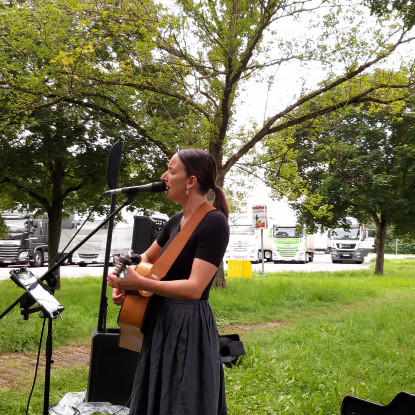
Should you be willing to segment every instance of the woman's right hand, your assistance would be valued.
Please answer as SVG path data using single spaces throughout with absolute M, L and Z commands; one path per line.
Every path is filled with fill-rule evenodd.
M 118 282 L 119 275 L 116 275 L 113 270 L 107 277 L 107 283 L 113 288 L 112 293 L 112 299 L 114 304 L 118 306 L 122 305 L 125 298 L 125 293 L 126 292 L 121 289 L 114 287 L 113 282 L 114 280 Z M 118 264 L 119 260 L 120 262 L 119 257 L 115 257 L 115 260 Z M 129 254 L 124 257 L 129 258 Z M 112 277 L 114 278 L 109 278 Z

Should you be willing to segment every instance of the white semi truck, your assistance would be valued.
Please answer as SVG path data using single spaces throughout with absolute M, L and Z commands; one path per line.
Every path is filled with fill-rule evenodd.
M 272 229 L 264 228 L 257 228 L 252 225 L 230 225 L 230 237 L 229 242 L 224 259 L 225 261 L 232 260 L 245 260 L 254 263 L 262 262 L 262 252 L 264 252 L 264 260 L 272 261 L 272 240 L 270 236 Z
M 314 235 L 308 235 L 305 228 L 296 225 L 286 226 L 273 225 L 272 231 L 273 243 L 272 256 L 274 263 L 283 262 L 296 262 L 303 263 L 312 262 L 314 258 L 314 254 L 315 250 L 314 245 Z
M 375 230 L 365 228 L 364 223 L 360 224 L 352 221 L 349 228 L 337 228 L 329 231 L 329 236 L 331 244 L 331 258 L 333 263 L 347 262 L 351 262 L 360 264 L 364 262 L 364 259 L 374 247 L 375 235 Z
M 66 263 L 81 266 L 86 266 L 89 264 L 95 264 L 104 263 L 107 240 L 108 227 L 106 226 L 98 231 L 76 251 L 69 257 Z M 103 219 L 98 219 L 91 221 L 86 221 L 80 230 L 79 229 L 83 222 L 80 218 L 76 220 L 72 219 L 72 228 L 68 227 L 62 228 L 59 248 L 59 252 L 63 255 L 70 251 L 84 239 L 88 235 L 102 223 Z M 133 230 L 133 226 L 122 221 L 114 225 L 111 247 L 111 258 L 116 255 L 126 255 L 131 249 L 131 245 Z

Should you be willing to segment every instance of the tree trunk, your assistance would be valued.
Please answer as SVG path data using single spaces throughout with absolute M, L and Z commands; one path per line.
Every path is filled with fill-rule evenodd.
M 385 214 L 381 213 L 380 217 L 380 221 L 376 214 L 374 217 L 377 229 L 376 246 L 376 259 L 375 270 L 374 275 L 383 275 L 384 267 L 384 258 L 386 235 L 388 225 Z
M 56 263 L 59 259 L 58 254 L 61 232 L 62 213 L 62 209 L 56 206 L 52 205 L 48 212 L 49 221 L 48 234 L 48 266 L 49 268 Z M 60 290 L 60 267 L 53 273 L 56 278 L 56 284 L 55 288 Z
M 58 254 L 61 232 L 62 215 L 64 198 L 63 191 L 63 179 L 65 175 L 65 170 L 63 166 L 58 163 L 55 163 L 51 171 L 52 185 L 53 186 L 52 193 L 52 201 L 48 208 L 49 225 L 48 230 L 48 266 L 49 268 L 59 260 Z M 56 280 L 55 288 L 60 290 L 60 267 L 54 273 Z
M 224 266 L 223 261 L 218 268 L 214 279 L 212 284 L 212 288 L 227 288 L 224 270 Z
M 214 279 L 212 284 L 212 288 L 225 288 L 227 287 L 226 282 L 224 270 L 224 266 L 223 261 L 222 261 L 218 268 Z M 207 196 L 208 202 L 212 204 L 214 200 L 214 195 L 213 191 L 210 191 Z M 217 185 L 221 187 L 223 186 L 223 181 L 221 182 L 217 182 Z

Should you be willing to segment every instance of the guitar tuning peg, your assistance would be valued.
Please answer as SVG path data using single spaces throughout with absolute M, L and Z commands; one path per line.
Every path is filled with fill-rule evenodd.
M 126 276 L 124 275 L 123 275 L 127 267 L 133 263 L 130 259 L 123 257 L 119 257 L 119 259 L 115 266 L 114 273 L 116 275 L 121 279 L 122 279 Z

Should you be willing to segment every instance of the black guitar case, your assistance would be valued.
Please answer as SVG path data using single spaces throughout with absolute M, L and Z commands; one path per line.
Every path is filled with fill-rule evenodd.
M 113 225 L 113 219 L 108 224 L 108 232 L 104 267 L 99 311 L 98 326 L 93 329 L 89 369 L 88 386 L 86 397 L 86 402 L 109 402 L 114 405 L 123 405 L 127 406 L 131 395 L 134 376 L 139 354 L 119 347 L 119 328 L 106 328 L 107 300 L 106 292 L 107 288 L 106 277 L 108 273 Z M 117 142 L 110 151 L 107 168 L 107 183 L 110 189 L 118 188 L 118 182 L 123 142 Z M 111 201 L 111 214 L 115 209 L 116 195 L 113 193 Z

